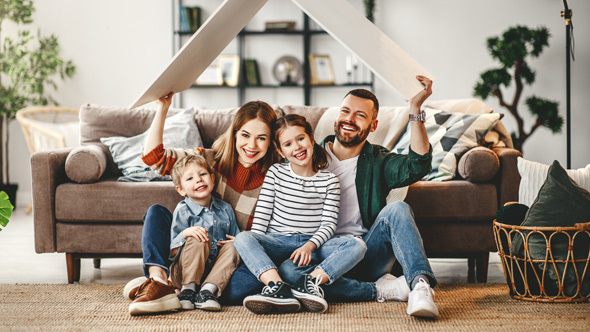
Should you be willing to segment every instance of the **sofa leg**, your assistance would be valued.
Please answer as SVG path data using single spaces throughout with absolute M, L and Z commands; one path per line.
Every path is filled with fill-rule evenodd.
M 468 278 L 467 282 L 470 283 L 474 283 L 476 282 L 475 265 L 475 257 L 473 256 L 469 256 L 468 259 Z
M 76 257 L 76 255 L 71 253 L 66 253 L 67 275 L 68 279 L 68 283 L 71 284 L 75 282 L 79 282 L 80 276 L 80 258 Z
M 487 283 L 488 270 L 489 262 L 489 252 L 485 252 L 477 255 L 475 260 L 476 266 L 477 282 L 480 283 Z
M 100 269 L 101 265 L 101 260 L 100 258 L 97 258 L 93 259 L 94 266 L 96 269 Z

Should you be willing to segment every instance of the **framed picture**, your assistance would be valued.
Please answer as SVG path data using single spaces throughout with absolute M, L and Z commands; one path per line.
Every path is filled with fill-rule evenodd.
M 205 70 L 197 79 L 195 83 L 196 85 L 205 86 L 219 86 L 220 82 L 218 78 L 218 73 L 217 66 L 216 64 L 212 64 L 207 68 Z
M 311 77 L 310 81 L 312 85 L 329 85 L 334 84 L 334 74 L 331 60 L 329 55 L 323 55 L 309 54 L 309 58 L 311 74 Z
M 239 81 L 240 63 L 240 59 L 238 55 L 219 55 L 217 62 L 217 69 L 219 84 L 233 87 L 237 86 Z
M 245 79 L 246 85 L 251 86 L 260 86 L 261 84 L 260 76 L 257 61 L 254 59 L 245 59 L 244 62 L 244 67 Z

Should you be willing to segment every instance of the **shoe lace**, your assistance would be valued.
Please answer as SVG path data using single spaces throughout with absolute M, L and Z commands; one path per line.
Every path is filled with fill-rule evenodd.
M 275 293 L 279 287 L 279 285 L 275 284 L 271 286 L 269 285 L 264 286 L 262 290 L 262 294 L 265 295 Z
M 216 299 L 216 298 L 211 292 L 207 290 L 204 290 L 199 292 L 199 296 L 205 301 L 212 299 Z
M 322 280 L 322 276 L 319 276 L 314 279 L 310 278 L 306 280 L 305 286 L 309 292 L 313 294 L 321 297 L 324 298 L 324 294 L 323 290 L 320 286 L 320 284 Z
M 418 282 L 414 288 L 414 290 L 421 293 L 424 297 L 432 296 L 433 300 L 435 294 L 433 289 L 431 288 L 429 283 L 424 280 L 423 278 L 419 278 Z

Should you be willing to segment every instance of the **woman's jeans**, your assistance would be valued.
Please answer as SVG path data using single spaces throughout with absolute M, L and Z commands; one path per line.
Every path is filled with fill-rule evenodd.
M 273 233 L 262 234 L 249 231 L 247 232 L 242 232 L 235 237 L 234 247 L 245 264 L 255 276 L 259 278 L 262 273 L 272 269 L 277 269 L 276 265 L 280 265 L 284 260 L 289 259 L 293 251 L 307 243 L 312 236 L 310 235 L 293 235 L 289 236 Z M 323 244 L 319 249 L 314 251 L 312 257 L 317 261 L 322 261 L 318 266 L 328 277 L 330 283 L 339 278 L 362 260 L 365 254 L 366 247 L 363 241 L 359 238 L 350 236 L 332 238 Z
M 436 286 L 436 281 L 423 247 L 423 243 L 415 223 L 413 213 L 409 205 L 403 202 L 394 202 L 384 207 L 370 229 L 363 237 L 367 247 L 365 258 L 353 269 L 330 285 L 323 286 L 326 299 L 331 302 L 350 302 L 371 301 L 376 299 L 377 293 L 374 281 L 383 275 L 390 272 L 396 260 L 401 264 L 407 282 L 409 287 L 415 277 L 419 275 L 427 275 L 432 287 Z M 303 274 L 312 272 L 316 265 L 298 267 L 290 261 L 285 261 L 278 271 L 287 282 L 294 282 Z
M 170 234 L 172 219 L 172 213 L 164 206 L 157 204 L 151 206 L 145 214 L 143 220 L 142 243 L 144 275 L 149 278 L 148 268 L 152 265 L 162 267 L 169 275 L 169 267 L 171 263 L 168 259 L 170 252 Z M 240 264 L 238 268 L 234 273 L 228 285 L 220 298 L 221 303 L 227 305 L 241 305 L 244 297 L 260 292 L 263 286 L 249 271 L 244 264 Z

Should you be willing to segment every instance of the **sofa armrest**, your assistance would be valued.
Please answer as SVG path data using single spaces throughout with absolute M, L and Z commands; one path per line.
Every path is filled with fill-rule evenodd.
M 35 248 L 37 253 L 52 252 L 56 252 L 55 213 L 55 198 L 56 188 L 59 184 L 64 183 L 69 181 L 65 172 L 65 161 L 72 148 L 47 151 L 34 153 L 31 157 L 32 187 L 33 199 L 34 230 L 35 242 Z
M 498 189 L 498 200 L 499 208 L 504 205 L 504 203 L 512 201 L 518 201 L 518 193 L 520 181 L 520 177 L 517 166 L 517 158 L 522 156 L 521 152 L 512 148 L 501 147 L 491 149 L 497 154 L 500 161 L 500 169 L 494 180 Z

